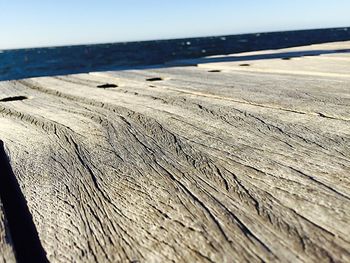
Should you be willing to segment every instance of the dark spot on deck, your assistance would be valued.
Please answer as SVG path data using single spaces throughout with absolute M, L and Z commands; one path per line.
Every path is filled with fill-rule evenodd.
M 105 88 L 103 89 L 110 88 L 115 88 L 119 86 L 115 84 L 106 83 L 106 84 L 99 85 L 96 87 L 101 88 Z
M 14 97 L 9 97 L 1 99 L 0 98 L 0 102 L 5 102 L 14 101 L 18 101 L 28 99 L 28 97 L 24 96 L 12 96 Z
M 208 72 L 213 73 L 217 73 L 222 71 L 220 70 L 215 70 L 217 69 L 213 70 L 209 70 Z
M 240 64 L 239 66 L 243 67 L 247 67 L 251 65 L 246 63 L 244 64 Z
M 284 57 L 280 59 L 284 60 L 291 60 L 293 58 L 289 57 Z
M 155 81 L 161 81 L 164 79 L 159 77 L 158 77 L 155 77 L 151 78 L 147 78 L 146 81 L 152 81 L 150 82 Z

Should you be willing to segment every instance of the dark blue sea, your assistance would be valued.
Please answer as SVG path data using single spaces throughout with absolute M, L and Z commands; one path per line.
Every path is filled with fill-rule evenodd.
M 222 55 L 243 52 L 270 49 L 274 49 L 328 42 L 350 40 L 350 27 L 339 28 L 306 30 L 247 34 L 222 36 L 195 38 L 118 43 L 40 48 L 8 50 L 0 50 L 0 80 L 10 80 L 31 77 L 57 75 L 69 74 L 96 71 L 101 71 L 164 66 L 173 61 L 198 58 L 213 55 Z

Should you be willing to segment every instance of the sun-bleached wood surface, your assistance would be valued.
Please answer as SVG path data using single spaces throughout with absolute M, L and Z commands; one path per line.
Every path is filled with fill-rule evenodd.
M 350 42 L 344 42 L 280 50 L 247 53 L 230 56 L 208 58 L 191 62 L 199 65 L 47 77 L 0 82 L 0 137 L 17 181 L 25 198 L 47 259 L 51 262 L 350 262 L 350 75 Z M 0 235 L 0 247 L 3 251 L 3 239 Z

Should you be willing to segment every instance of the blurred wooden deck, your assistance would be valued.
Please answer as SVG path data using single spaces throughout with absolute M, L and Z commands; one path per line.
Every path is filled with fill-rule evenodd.
M 32 220 L 48 262 L 346 262 L 350 260 L 350 41 L 278 50 L 271 50 L 192 60 L 192 66 L 167 67 L 156 69 L 121 71 L 38 78 L 0 82 L 0 134 L 16 180 L 27 203 L 31 216 L 18 220 Z M 19 236 L 13 236 L 0 203 L 0 262 L 15 262 L 14 253 L 21 255 L 12 245 Z M 0 178 L 3 201 L 6 193 L 2 174 Z M 12 212 L 15 216 L 18 208 L 14 207 Z

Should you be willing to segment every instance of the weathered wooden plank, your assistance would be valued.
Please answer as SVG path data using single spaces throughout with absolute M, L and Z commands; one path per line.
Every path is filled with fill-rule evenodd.
M 120 261 L 165 262 L 246 262 L 275 261 L 284 262 L 333 261 L 346 262 L 350 260 L 350 157 L 350 79 L 334 76 L 317 77 L 308 75 L 226 71 L 227 64 L 221 66 L 222 72 L 209 72 L 207 67 L 185 67 L 99 73 L 30 79 L 0 83 L 0 137 L 5 143 L 14 173 L 26 199 L 42 244 L 51 262 L 87 261 L 111 262 Z
M 237 55 L 212 58 L 212 60 L 216 60 L 221 62 L 206 64 L 201 64 L 200 67 L 212 69 L 231 70 L 241 71 L 285 74 L 298 75 L 310 75 L 316 77 L 331 77 L 350 78 L 349 67 L 350 42 L 343 42 L 342 44 L 334 43 L 319 45 L 313 45 L 307 48 L 303 47 L 299 47 L 287 49 L 263 51 L 259 52 L 248 52 Z M 209 62 L 211 62 L 210 58 L 203 60 Z
M 10 235 L 9 231 L 5 217 L 1 200 L 0 201 L 0 262 L 3 263 L 7 263 L 16 262 L 14 254 L 14 252 Z
M 251 62 L 252 61 L 242 61 L 234 63 L 230 62 L 223 65 L 225 63 L 217 63 L 220 65 L 211 64 L 202 66 L 207 68 L 214 69 L 220 68 L 222 70 L 230 70 L 254 72 L 273 73 L 281 74 L 302 75 L 310 75 L 316 77 L 337 77 L 350 78 L 348 67 L 349 61 L 345 60 L 332 60 L 327 58 L 323 60 L 306 58 L 288 58 L 289 63 L 279 59 L 271 60 L 267 61 L 263 60 Z M 303 60 L 301 64 L 298 60 Z
M 256 106 L 262 108 L 269 108 L 284 111 L 288 111 L 306 115 L 317 115 L 331 118 L 349 120 L 350 116 L 348 87 L 350 78 L 327 77 L 313 76 L 298 76 L 286 74 L 278 74 L 262 72 L 255 72 L 231 71 L 223 66 L 219 67 L 220 73 L 208 72 L 215 67 L 208 64 L 206 69 L 202 64 L 199 68 L 193 67 L 166 69 L 147 71 L 112 72 L 110 73 L 94 73 L 93 76 L 110 76 L 115 78 L 110 80 L 121 85 L 131 85 L 139 93 L 142 88 L 144 93 L 151 94 L 156 93 L 177 92 L 181 96 L 196 96 L 221 100 Z M 141 81 L 154 76 L 162 76 L 166 81 L 158 83 L 153 87 L 145 90 L 143 86 L 139 86 L 133 81 Z M 149 85 L 154 86 L 154 82 Z

